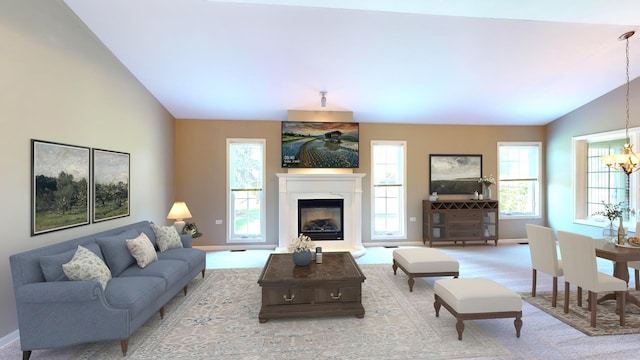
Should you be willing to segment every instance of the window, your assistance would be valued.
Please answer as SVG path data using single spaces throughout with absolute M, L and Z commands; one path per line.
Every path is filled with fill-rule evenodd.
M 498 143 L 498 161 L 499 167 L 498 171 L 500 218 L 516 217 L 541 217 L 540 210 L 541 196 L 540 192 L 541 154 L 541 143 L 504 143 Z
M 372 239 L 393 239 L 406 238 L 405 204 L 406 196 L 405 152 L 406 142 L 402 141 L 372 141 L 372 211 Z
M 629 204 L 630 208 L 637 210 L 640 203 L 638 188 L 638 181 L 635 176 L 627 177 L 621 170 L 607 168 L 603 163 L 600 157 L 607 154 L 621 153 L 623 145 L 627 142 L 624 130 L 608 132 L 588 135 L 574 138 L 575 174 L 574 182 L 575 200 L 574 221 L 577 223 L 605 227 L 609 221 L 600 216 L 593 216 L 594 213 L 604 209 L 603 203 L 619 204 L 617 203 Z M 631 144 L 639 144 L 640 138 L 640 128 L 629 129 L 629 136 Z M 625 219 L 625 226 L 635 228 L 635 218 L 631 219 Z
M 265 211 L 263 183 L 264 185 L 265 139 L 227 139 L 228 199 L 228 238 L 230 242 L 265 241 Z
M 608 141 L 594 142 L 587 143 L 587 190 L 586 195 L 587 211 L 587 215 L 592 214 L 598 211 L 604 210 L 603 202 L 615 204 L 621 203 L 628 204 L 627 182 L 627 177 L 622 171 L 611 169 L 602 164 L 601 156 L 615 153 L 622 149 L 625 141 L 621 139 Z

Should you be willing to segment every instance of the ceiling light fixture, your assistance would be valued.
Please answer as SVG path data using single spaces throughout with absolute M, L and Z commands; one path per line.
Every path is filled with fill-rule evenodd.
M 615 154 L 603 155 L 601 158 L 604 163 L 607 167 L 622 170 L 627 176 L 634 172 L 639 170 L 640 157 L 632 151 L 632 144 L 630 144 L 629 129 L 630 116 L 629 115 L 629 91 L 630 87 L 629 68 L 629 38 L 635 34 L 635 31 L 630 31 L 621 35 L 617 40 L 626 41 L 626 112 L 625 135 L 625 143 L 623 147 L 622 154 Z
M 321 105 L 322 107 L 326 107 L 326 96 L 327 92 L 326 91 L 322 91 L 320 92 L 321 98 Z

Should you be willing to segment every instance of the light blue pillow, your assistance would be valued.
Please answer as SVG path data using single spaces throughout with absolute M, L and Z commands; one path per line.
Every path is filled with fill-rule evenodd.
M 136 238 L 140 233 L 133 229 L 130 229 L 116 235 L 101 237 L 97 238 L 96 242 L 100 245 L 105 261 L 109 268 L 113 277 L 116 277 L 132 264 L 136 263 L 136 259 L 132 256 L 126 244 L 126 240 Z

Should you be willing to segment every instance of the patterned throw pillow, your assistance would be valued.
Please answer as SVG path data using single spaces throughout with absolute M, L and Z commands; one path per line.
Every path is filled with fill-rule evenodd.
M 156 236 L 156 241 L 158 245 L 160 252 L 175 248 L 182 248 L 183 246 L 180 236 L 174 226 L 159 226 L 155 224 L 150 224 Z
M 102 259 L 101 259 L 91 251 L 84 247 L 79 245 L 75 253 L 70 261 L 62 265 L 63 270 L 66 276 L 71 280 L 95 280 L 101 283 L 103 289 L 105 289 L 109 280 L 111 279 L 111 273 L 109 269 Z
M 136 260 L 139 267 L 143 268 L 150 264 L 158 259 L 155 249 L 153 245 L 145 233 L 140 233 L 140 235 L 133 239 L 127 239 L 126 244 L 131 254 Z

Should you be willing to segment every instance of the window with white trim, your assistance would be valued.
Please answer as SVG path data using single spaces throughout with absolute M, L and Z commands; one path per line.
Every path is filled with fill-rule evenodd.
M 265 139 L 227 139 L 227 162 L 228 176 L 227 183 L 228 205 L 228 242 L 266 242 L 265 229 L 265 200 L 264 192 L 265 174 L 264 170 L 265 156 Z
M 500 218 L 540 217 L 541 193 L 540 189 L 541 159 L 541 142 L 498 142 L 498 174 Z
M 385 141 L 373 140 L 371 144 L 372 174 L 372 222 L 372 239 L 406 239 L 406 182 L 406 141 Z
M 593 214 L 604 209 L 604 204 L 621 204 L 637 211 L 640 203 L 640 191 L 638 191 L 638 181 L 636 176 L 627 177 L 622 170 L 606 167 L 601 159 L 602 155 L 621 153 L 623 145 L 627 142 L 624 129 L 610 132 L 600 133 L 577 137 L 573 138 L 573 145 L 576 167 L 575 165 L 574 188 L 576 202 L 574 212 L 575 223 L 605 227 L 608 223 L 608 219 Z M 633 144 L 640 144 L 640 128 L 629 129 L 629 141 Z M 635 230 L 636 217 L 625 218 L 625 226 Z

